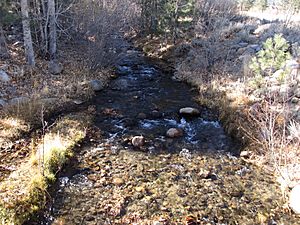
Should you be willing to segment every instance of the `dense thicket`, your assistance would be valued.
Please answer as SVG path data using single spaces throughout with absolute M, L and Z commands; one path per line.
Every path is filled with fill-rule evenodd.
M 14 24 L 20 24 L 20 18 L 23 19 L 23 27 L 25 44 L 27 49 L 30 44 L 26 43 L 32 39 L 33 43 L 34 55 L 38 55 L 51 60 L 56 60 L 56 53 L 59 48 L 56 37 L 66 40 L 87 40 L 90 46 L 91 56 L 91 68 L 95 68 L 99 66 L 106 66 L 110 64 L 116 48 L 115 36 L 122 35 L 126 32 L 133 31 L 142 35 L 162 35 L 166 38 L 170 38 L 175 42 L 177 38 L 181 37 L 190 31 L 196 31 L 204 33 L 212 30 L 225 18 L 230 20 L 238 8 L 243 10 L 255 7 L 263 10 L 269 7 L 284 9 L 294 13 L 300 10 L 300 0 L 293 0 L 289 1 L 283 0 L 272 1 L 264 0 L 225 0 L 221 1 L 215 0 L 122 0 L 77 0 L 73 1 L 67 0 L 4 0 L 0 2 L 0 52 L 1 56 L 7 55 L 7 51 L 5 39 L 5 30 L 1 28 Z M 28 7 L 25 11 L 29 14 L 27 19 L 26 14 L 23 9 L 23 17 L 21 15 L 21 6 L 28 2 Z M 28 57 L 29 52 L 33 51 L 27 51 L 27 59 L 34 57 L 32 56 Z M 33 64 L 33 58 L 27 62 Z M 26 28 L 27 22 L 30 27 Z

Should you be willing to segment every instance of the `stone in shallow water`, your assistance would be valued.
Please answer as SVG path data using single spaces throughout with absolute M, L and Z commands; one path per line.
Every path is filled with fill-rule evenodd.
M 200 112 L 198 109 L 190 107 L 184 107 L 186 108 L 181 108 L 179 112 L 181 114 L 187 115 L 190 116 L 197 116 L 201 113 Z
M 124 90 L 128 88 L 128 84 L 129 85 L 127 80 L 125 79 L 118 79 L 111 83 L 111 88 L 114 90 Z
M 131 140 L 133 146 L 136 147 L 141 147 L 143 146 L 145 142 L 145 138 L 142 136 L 135 136 L 134 138 L 133 136 L 132 142 Z
M 162 117 L 162 113 L 161 113 L 157 110 L 153 110 L 152 112 L 151 110 L 150 117 L 154 119 L 158 119 Z
M 183 130 L 179 128 L 171 128 L 167 131 L 166 135 L 167 137 L 174 138 L 182 137 L 183 135 Z
M 300 184 L 297 184 L 292 190 L 290 194 L 290 198 L 289 200 L 290 206 L 292 209 L 296 214 L 300 214 Z

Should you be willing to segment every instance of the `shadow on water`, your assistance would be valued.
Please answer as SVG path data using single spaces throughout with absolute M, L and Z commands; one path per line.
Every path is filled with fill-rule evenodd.
M 119 77 L 111 82 L 110 87 L 96 96 L 93 103 L 97 106 L 97 115 L 94 132 L 89 144 L 79 150 L 77 156 L 63 172 L 55 189 L 52 201 L 43 221 L 37 224 L 167 224 L 171 221 L 175 224 L 254 224 L 262 218 L 257 215 L 263 215 L 266 223 L 285 220 L 278 206 L 272 199 L 280 199 L 280 194 L 270 176 L 234 156 L 238 151 L 238 144 L 226 135 L 221 125 L 217 120 L 217 113 L 198 105 L 193 99 L 198 94 L 187 85 L 173 81 L 156 67 L 149 64 L 140 52 L 129 50 L 126 57 L 121 60 L 117 68 Z M 187 118 L 181 116 L 178 111 L 183 107 L 196 107 L 200 112 L 200 116 Z M 167 138 L 166 131 L 170 128 L 179 128 L 183 130 L 183 136 L 179 138 Z M 138 149 L 131 145 L 132 136 L 143 135 L 146 142 Z

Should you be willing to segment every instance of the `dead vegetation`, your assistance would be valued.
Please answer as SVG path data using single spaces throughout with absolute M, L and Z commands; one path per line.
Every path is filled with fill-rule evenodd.
M 299 86 L 299 65 L 296 61 L 299 56 L 299 26 L 291 21 L 269 21 L 248 17 L 238 14 L 234 5 L 228 5 L 223 1 L 207 1 L 211 4 L 199 5 L 199 16 L 195 22 L 194 36 L 180 38 L 174 46 L 171 41 L 166 41 L 163 48 L 157 38 L 146 42 L 146 46 L 152 46 L 145 52 L 151 56 L 163 58 L 167 63 L 173 65 L 175 72 L 174 79 L 188 82 L 198 88 L 200 94 L 199 102 L 209 107 L 217 107 L 220 111 L 220 118 L 227 132 L 244 143 L 244 149 L 241 155 L 248 161 L 258 164 L 271 171 L 278 177 L 285 197 L 289 190 L 299 183 L 299 126 L 300 119 L 298 94 Z M 275 74 L 278 69 L 272 68 L 267 75 L 257 76 L 249 65 L 254 57 L 258 56 L 264 48 L 264 44 L 269 38 L 273 38 L 280 33 L 286 40 L 288 44 L 288 50 L 294 60 L 283 59 L 284 66 L 280 66 L 279 71 Z M 279 77 L 282 70 L 283 77 Z M 291 61 L 294 66 L 290 67 Z
M 32 151 L 31 158 L 18 166 L 17 170 L 10 174 L 11 175 L 1 182 L 0 187 L 0 193 L 1 197 L 0 206 L 0 212 L 1 224 L 22 224 L 30 218 L 36 212 L 44 208 L 48 196 L 47 189 L 51 183 L 55 180 L 56 174 L 62 167 L 70 157 L 72 154 L 72 150 L 76 144 L 84 139 L 87 127 L 91 124 L 92 119 L 91 115 L 84 113 L 77 113 L 79 114 L 69 115 L 62 118 L 44 135 L 37 146 Z
M 188 16 L 178 14 L 178 4 L 165 14 L 170 17 L 158 16 L 163 21 L 159 24 L 153 17 L 154 13 L 145 16 L 147 25 L 154 23 L 157 27 L 157 33 L 150 35 L 143 39 L 137 36 L 138 44 L 148 55 L 161 58 L 167 61 L 167 70 L 172 66 L 175 71 L 174 79 L 188 82 L 198 88 L 200 93 L 199 102 L 209 107 L 217 107 L 220 111 L 220 119 L 229 134 L 243 142 L 245 147 L 243 155 L 246 160 L 263 165 L 272 170 L 280 177 L 283 190 L 293 187 L 300 180 L 299 169 L 299 147 L 300 143 L 299 132 L 299 96 L 293 87 L 299 88 L 299 67 L 293 79 L 284 80 L 284 85 L 294 90 L 291 95 L 283 96 L 270 94 L 268 87 L 262 85 L 260 77 L 256 77 L 249 66 L 250 61 L 262 48 L 262 44 L 269 38 L 280 33 L 289 43 L 289 50 L 294 58 L 299 57 L 299 26 L 290 21 L 266 21 L 239 15 L 237 6 L 231 1 L 198 0 L 192 15 Z M 106 84 L 111 75 L 111 69 L 118 57 L 127 46 L 120 42 L 120 36 L 127 34 L 134 34 L 138 31 L 139 17 L 144 8 L 132 1 L 83 1 L 79 0 L 67 7 L 65 12 L 60 6 L 58 13 L 59 34 L 61 41 L 57 54 L 57 58 L 63 69 L 56 76 L 50 72 L 47 54 L 41 54 L 36 60 L 36 68 L 26 67 L 21 36 L 14 34 L 20 32 L 18 27 L 4 27 L 0 24 L 0 42 L 1 52 L 0 69 L 6 72 L 11 78 L 10 82 L 0 82 L 0 97 L 7 105 L 0 111 L 0 146 L 8 140 L 17 140 L 34 127 L 41 127 L 41 112 L 43 112 L 43 119 L 48 118 L 54 113 L 90 99 L 94 94 L 88 82 L 96 78 Z M 6 224 L 11 223 L 20 224 L 35 212 L 44 206 L 47 193 L 47 182 L 54 179 L 55 174 L 67 159 L 73 145 L 84 137 L 83 121 L 69 119 L 59 122 L 52 133 L 45 136 L 31 159 L 24 162 L 0 184 L 0 216 Z M 173 22 L 170 26 L 163 26 L 166 20 Z M 276 84 L 280 89 L 283 85 Z M 159 31 L 164 28 L 164 32 Z

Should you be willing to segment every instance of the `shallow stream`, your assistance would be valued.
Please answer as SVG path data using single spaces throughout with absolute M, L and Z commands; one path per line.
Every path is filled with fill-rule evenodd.
M 297 219 L 288 212 L 283 210 L 280 190 L 270 175 L 236 157 L 239 150 L 237 143 L 227 136 L 217 118 L 216 113 L 198 105 L 193 99 L 198 93 L 185 84 L 173 81 L 170 76 L 149 63 L 139 51 L 128 50 L 126 56 L 119 63 L 117 71 L 118 77 L 110 83 L 110 87 L 96 96 L 94 100 L 97 114 L 94 131 L 89 144 L 78 150 L 76 158 L 65 170 L 60 178 L 48 211 L 44 214 L 46 219 L 38 224 L 153 224 L 157 225 L 171 224 L 296 224 Z M 180 115 L 179 110 L 183 107 L 196 107 L 200 112 L 200 116 L 185 118 Z M 179 128 L 183 130 L 183 136 L 178 138 L 167 138 L 166 133 L 169 128 Z M 145 143 L 140 147 L 133 147 L 130 140 L 137 135 L 145 137 Z

